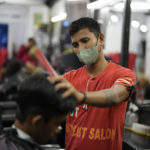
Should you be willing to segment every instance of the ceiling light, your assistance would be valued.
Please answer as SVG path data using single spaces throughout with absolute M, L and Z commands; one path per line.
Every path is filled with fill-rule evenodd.
M 132 11 L 137 12 L 150 10 L 150 3 L 139 1 L 140 2 L 136 2 L 135 1 L 131 3 L 131 7 Z M 113 6 L 114 9 L 118 11 L 123 11 L 124 9 L 125 3 L 121 3 L 123 2 L 119 3 L 118 3 Z
M 118 16 L 114 15 L 111 16 L 111 20 L 113 23 L 117 23 L 119 20 Z
M 144 10 L 149 9 L 150 9 L 150 4 L 145 2 L 132 2 L 131 4 L 131 8 L 134 10 L 141 10 L 146 9 Z
M 118 3 L 113 6 L 113 8 L 119 11 L 122 11 L 124 8 L 124 3 L 120 2 L 122 3 Z
M 77 2 L 82 0 L 66 0 L 69 2 Z
M 44 2 L 40 0 L 35 0 L 37 1 L 33 0 L 3 0 L 5 3 L 12 4 L 28 4 L 26 5 L 31 4 L 43 4 Z M 2 0 L 1 0 L 0 0 L 1 3 Z
M 87 4 L 87 9 L 98 9 L 104 7 L 108 5 L 111 5 L 117 2 L 122 1 L 120 0 L 99 0 L 95 1 L 91 3 Z
M 145 25 L 141 25 L 140 27 L 140 31 L 145 33 L 146 32 L 148 31 L 148 27 Z
M 132 27 L 134 28 L 138 28 L 140 24 L 138 21 L 134 20 L 131 22 Z
M 67 18 L 67 14 L 66 13 L 62 13 L 56 16 L 52 17 L 51 21 L 54 22 L 56 22 L 64 20 Z

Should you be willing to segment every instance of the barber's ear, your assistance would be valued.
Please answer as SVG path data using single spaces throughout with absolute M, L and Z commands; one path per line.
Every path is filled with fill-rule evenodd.
M 104 44 L 104 36 L 101 32 L 98 37 L 98 41 L 102 47 Z
M 36 126 L 41 125 L 43 123 L 43 119 L 42 115 L 36 115 L 34 116 L 33 116 L 32 120 L 32 124 Z

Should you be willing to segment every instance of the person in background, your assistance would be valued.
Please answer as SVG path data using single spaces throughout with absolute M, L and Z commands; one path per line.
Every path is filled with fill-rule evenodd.
M 0 85 L 0 101 L 16 100 L 15 99 L 15 97 L 14 97 L 17 91 L 17 88 L 18 84 L 28 75 L 23 71 L 25 70 L 23 65 L 19 59 L 13 58 L 11 59 L 9 59 L 4 62 L 0 70 L 0 82 L 1 80 Z
M 36 44 L 36 42 L 34 38 L 29 38 L 27 44 L 21 46 L 16 56 L 19 60 L 20 59 L 23 64 L 29 63 L 29 62 L 33 64 L 33 65 L 37 65 L 37 60 L 31 57 L 33 56 L 30 56 L 30 51 Z
M 11 77 L 20 72 L 21 72 L 23 65 L 19 59 L 13 58 L 12 59 L 8 59 L 3 63 L 1 68 L 0 69 L 0 84 L 2 84 L 6 80 Z
M 142 102 L 144 100 L 148 100 L 148 96 L 147 98 L 148 95 L 146 94 L 149 94 L 149 90 L 148 92 L 147 88 L 149 84 L 149 79 L 144 75 L 145 74 L 141 72 L 139 73 L 138 74 L 138 83 L 139 83 L 136 90 L 136 101 L 139 102 L 137 101 Z
M 0 69 L 0 84 L 2 84 L 4 80 L 4 77 L 7 71 L 8 65 L 10 61 L 8 58 L 6 61 L 5 60 Z
M 132 87 L 136 81 L 136 77 L 134 73 L 129 69 L 123 67 L 110 61 L 106 60 L 103 53 L 104 39 L 103 35 L 100 31 L 100 27 L 98 23 L 93 18 L 83 17 L 71 23 L 69 31 L 71 38 L 74 53 L 75 53 L 81 62 L 85 64 L 84 66 L 76 70 L 73 70 L 64 74 L 63 76 L 51 77 L 49 80 L 53 83 L 57 83 L 55 86 L 56 90 L 66 89 L 62 95 L 62 99 L 72 95 L 75 97 L 78 104 L 76 111 L 68 116 L 66 122 L 66 140 L 65 138 L 66 145 L 65 150 L 99 150 L 97 149 L 105 150 L 122 150 L 122 139 L 124 123 L 126 108 L 131 92 Z
M 49 140 L 55 133 L 59 132 L 59 127 L 63 121 L 64 121 L 67 114 L 73 112 L 75 107 L 75 102 L 73 98 L 68 98 L 64 100 L 61 97 L 60 92 L 56 92 L 53 85 L 49 82 L 45 74 L 34 74 L 26 79 L 20 84 L 18 92 L 17 101 L 18 108 L 16 116 L 16 119 L 12 127 L 8 130 L 3 131 L 0 136 L 0 150 L 42 150 L 42 147 L 39 145 L 48 143 Z
M 19 59 L 13 58 L 12 59 L 6 60 L 7 61 L 3 64 L 7 64 L 6 71 L 4 74 L 4 80 L 11 77 L 20 72 L 21 72 L 21 70 L 23 66 L 23 65 Z

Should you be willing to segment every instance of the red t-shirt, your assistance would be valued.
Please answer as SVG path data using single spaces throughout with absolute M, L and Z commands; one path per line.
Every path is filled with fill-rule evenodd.
M 77 107 L 75 112 L 67 117 L 66 124 L 66 150 L 122 150 L 122 138 L 124 122 L 127 103 L 126 100 L 118 105 L 104 108 L 96 107 L 88 105 L 82 104 Z M 134 73 L 130 70 L 114 63 L 110 62 L 105 70 L 99 74 L 95 77 L 91 78 L 87 72 L 85 66 L 77 70 L 73 70 L 65 74 L 64 73 L 64 77 L 71 83 L 75 86 L 75 88 L 81 91 L 97 91 L 110 88 L 115 84 L 120 84 L 125 86 L 129 86 L 133 85 L 136 81 L 136 77 Z

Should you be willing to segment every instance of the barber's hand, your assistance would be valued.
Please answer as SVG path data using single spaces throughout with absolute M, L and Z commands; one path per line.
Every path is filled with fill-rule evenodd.
M 69 82 L 64 78 L 62 77 L 64 76 L 57 76 L 55 77 L 48 77 L 48 79 L 52 84 L 56 84 L 55 87 L 56 91 L 62 90 L 63 88 L 64 92 L 62 94 L 62 98 L 64 99 L 72 95 L 75 97 L 77 103 L 80 104 L 84 98 L 84 94 L 75 89 L 75 87 Z

